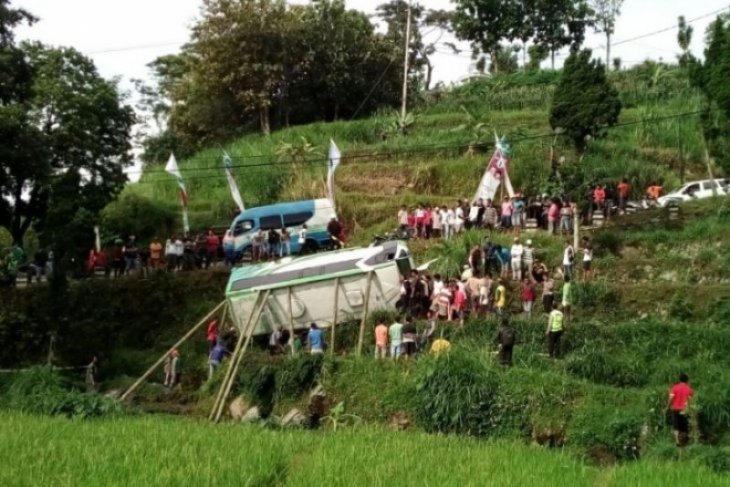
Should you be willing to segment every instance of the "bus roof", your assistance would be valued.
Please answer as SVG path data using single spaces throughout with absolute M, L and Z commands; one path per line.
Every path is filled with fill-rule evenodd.
M 285 258 L 279 261 L 241 267 L 233 270 L 227 287 L 227 294 L 237 293 L 249 290 L 272 288 L 286 286 L 292 281 L 307 279 L 314 281 L 332 279 L 334 275 L 363 273 L 368 271 L 370 267 L 393 261 L 400 249 L 408 250 L 404 243 L 399 241 L 390 241 L 374 247 L 348 249 L 296 258 Z

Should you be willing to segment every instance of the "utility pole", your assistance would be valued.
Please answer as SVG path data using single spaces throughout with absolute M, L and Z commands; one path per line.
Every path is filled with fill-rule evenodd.
M 402 91 L 401 120 L 401 130 L 404 129 L 407 106 L 408 77 L 409 63 L 409 47 L 410 41 L 411 19 L 411 2 L 408 0 L 407 11 L 406 33 L 405 37 L 404 58 L 403 86 Z

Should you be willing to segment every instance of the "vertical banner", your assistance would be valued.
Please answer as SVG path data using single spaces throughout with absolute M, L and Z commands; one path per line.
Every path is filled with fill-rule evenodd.
M 341 157 L 341 152 L 332 139 L 330 139 L 330 142 L 328 158 L 327 191 L 327 197 L 330 201 L 333 207 L 335 207 L 334 190 L 334 174 L 336 169 L 340 163 Z
M 510 159 L 510 149 L 503 137 L 501 140 L 495 135 L 495 150 L 489 162 L 475 194 L 474 201 L 480 198 L 484 200 L 490 199 L 493 200 L 499 186 L 503 181 L 510 197 L 514 196 L 514 191 L 509 179 L 508 170 Z
M 224 149 L 223 154 L 223 162 L 226 174 L 227 179 L 231 193 L 232 197 L 234 201 L 238 207 L 240 212 L 244 212 L 245 208 L 240 192 L 234 177 L 233 170 L 233 166 L 232 161 L 228 153 Z
M 188 195 L 187 191 L 175 157 L 172 152 L 164 170 L 176 178 L 179 188 L 182 207 L 183 225 L 185 236 L 189 235 L 190 229 L 187 209 Z

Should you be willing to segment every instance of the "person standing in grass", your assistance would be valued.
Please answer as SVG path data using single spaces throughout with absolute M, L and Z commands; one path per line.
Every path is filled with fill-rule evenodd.
M 310 323 L 310 329 L 308 333 L 307 341 L 309 346 L 310 354 L 314 355 L 323 354 L 325 347 L 325 343 L 324 332 L 314 323 Z
M 397 214 L 398 229 L 402 232 L 406 231 L 408 228 L 408 211 L 406 205 L 402 205 L 400 209 Z
M 98 389 L 98 360 L 97 356 L 93 356 L 91 362 L 87 365 L 86 370 L 85 380 L 87 392 L 96 392 Z
M 685 447 L 689 440 L 689 410 L 690 400 L 694 394 L 693 390 L 689 385 L 689 379 L 687 373 L 680 373 L 679 378 L 679 382 L 672 386 L 669 392 L 668 401 L 668 407 L 671 411 L 673 431 L 676 447 Z
M 431 212 L 431 219 L 432 225 L 431 236 L 436 239 L 438 239 L 442 237 L 443 217 L 442 212 L 438 206 L 435 206 Z
M 571 314 L 572 316 L 573 300 L 573 285 L 569 277 L 565 277 L 564 283 L 562 289 L 562 298 L 561 302 L 563 311 L 565 316 L 566 322 L 570 322 Z
M 503 315 L 506 304 L 506 289 L 503 282 L 502 278 L 497 279 L 497 287 L 495 291 L 494 303 L 494 307 L 495 311 L 498 315 Z
M 386 358 L 388 349 L 388 328 L 383 321 L 380 321 L 375 328 L 374 332 L 375 338 L 375 359 L 382 359 Z
M 553 310 L 554 296 L 554 281 L 550 273 L 546 274 L 542 289 L 542 300 L 544 312 L 549 314 Z
M 416 352 L 417 333 L 417 329 L 411 318 L 407 317 L 405 321 L 405 324 L 402 329 L 402 351 L 406 358 L 414 356 Z
M 573 264 L 575 257 L 575 251 L 572 244 L 570 239 L 566 239 L 566 244 L 564 249 L 563 258 L 563 274 L 566 279 L 570 279 L 573 275 Z
M 522 285 L 522 298 L 523 310 L 527 315 L 529 319 L 531 316 L 536 293 L 535 292 L 535 288 L 533 284 L 529 278 L 524 278 Z
M 560 341 L 564 328 L 563 326 L 564 316 L 560 309 L 554 304 L 552 310 L 549 315 L 546 333 L 548 345 L 548 353 L 551 358 L 560 358 Z
M 583 262 L 582 271 L 582 277 L 584 281 L 588 281 L 591 276 L 591 272 L 593 256 L 593 248 L 588 237 L 583 237 L 582 242 L 582 251 L 583 255 L 582 264 Z
M 513 348 L 516 342 L 516 334 L 513 328 L 509 324 L 507 319 L 503 318 L 497 331 L 494 341 L 498 346 L 498 357 L 501 365 L 506 368 L 512 365 Z
M 463 328 L 464 324 L 465 313 L 465 309 L 467 300 L 466 294 L 464 286 L 460 285 L 461 283 L 454 282 L 453 291 L 453 309 L 452 314 L 459 319 L 459 326 Z
M 179 351 L 176 349 L 174 349 L 167 355 L 164 367 L 165 377 L 164 382 L 164 386 L 170 388 L 174 387 L 178 381 L 178 375 Z
M 400 317 L 395 322 L 390 325 L 388 332 L 390 343 L 390 355 L 393 359 L 397 360 L 402 353 L 403 324 L 400 323 Z
M 211 351 L 209 355 L 209 373 L 208 380 L 212 379 L 216 369 L 218 368 L 223 361 L 225 357 L 229 353 L 224 344 L 223 340 L 219 340 L 215 345 Z
M 520 242 L 520 238 L 516 237 L 513 240 L 513 244 L 510 250 L 511 274 L 513 280 L 518 282 L 522 280 L 522 260 L 524 252 L 524 248 Z

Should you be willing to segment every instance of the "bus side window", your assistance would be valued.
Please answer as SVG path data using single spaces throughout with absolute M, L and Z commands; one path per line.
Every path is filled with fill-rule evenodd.
M 411 265 L 409 257 L 400 257 L 396 259 L 396 264 L 400 273 L 402 277 L 407 278 L 411 275 Z
M 259 221 L 260 221 L 260 226 L 259 224 L 260 229 L 265 231 L 267 230 L 274 229 L 278 230 L 282 228 L 282 221 L 280 215 L 270 215 L 272 216 L 261 217 Z

